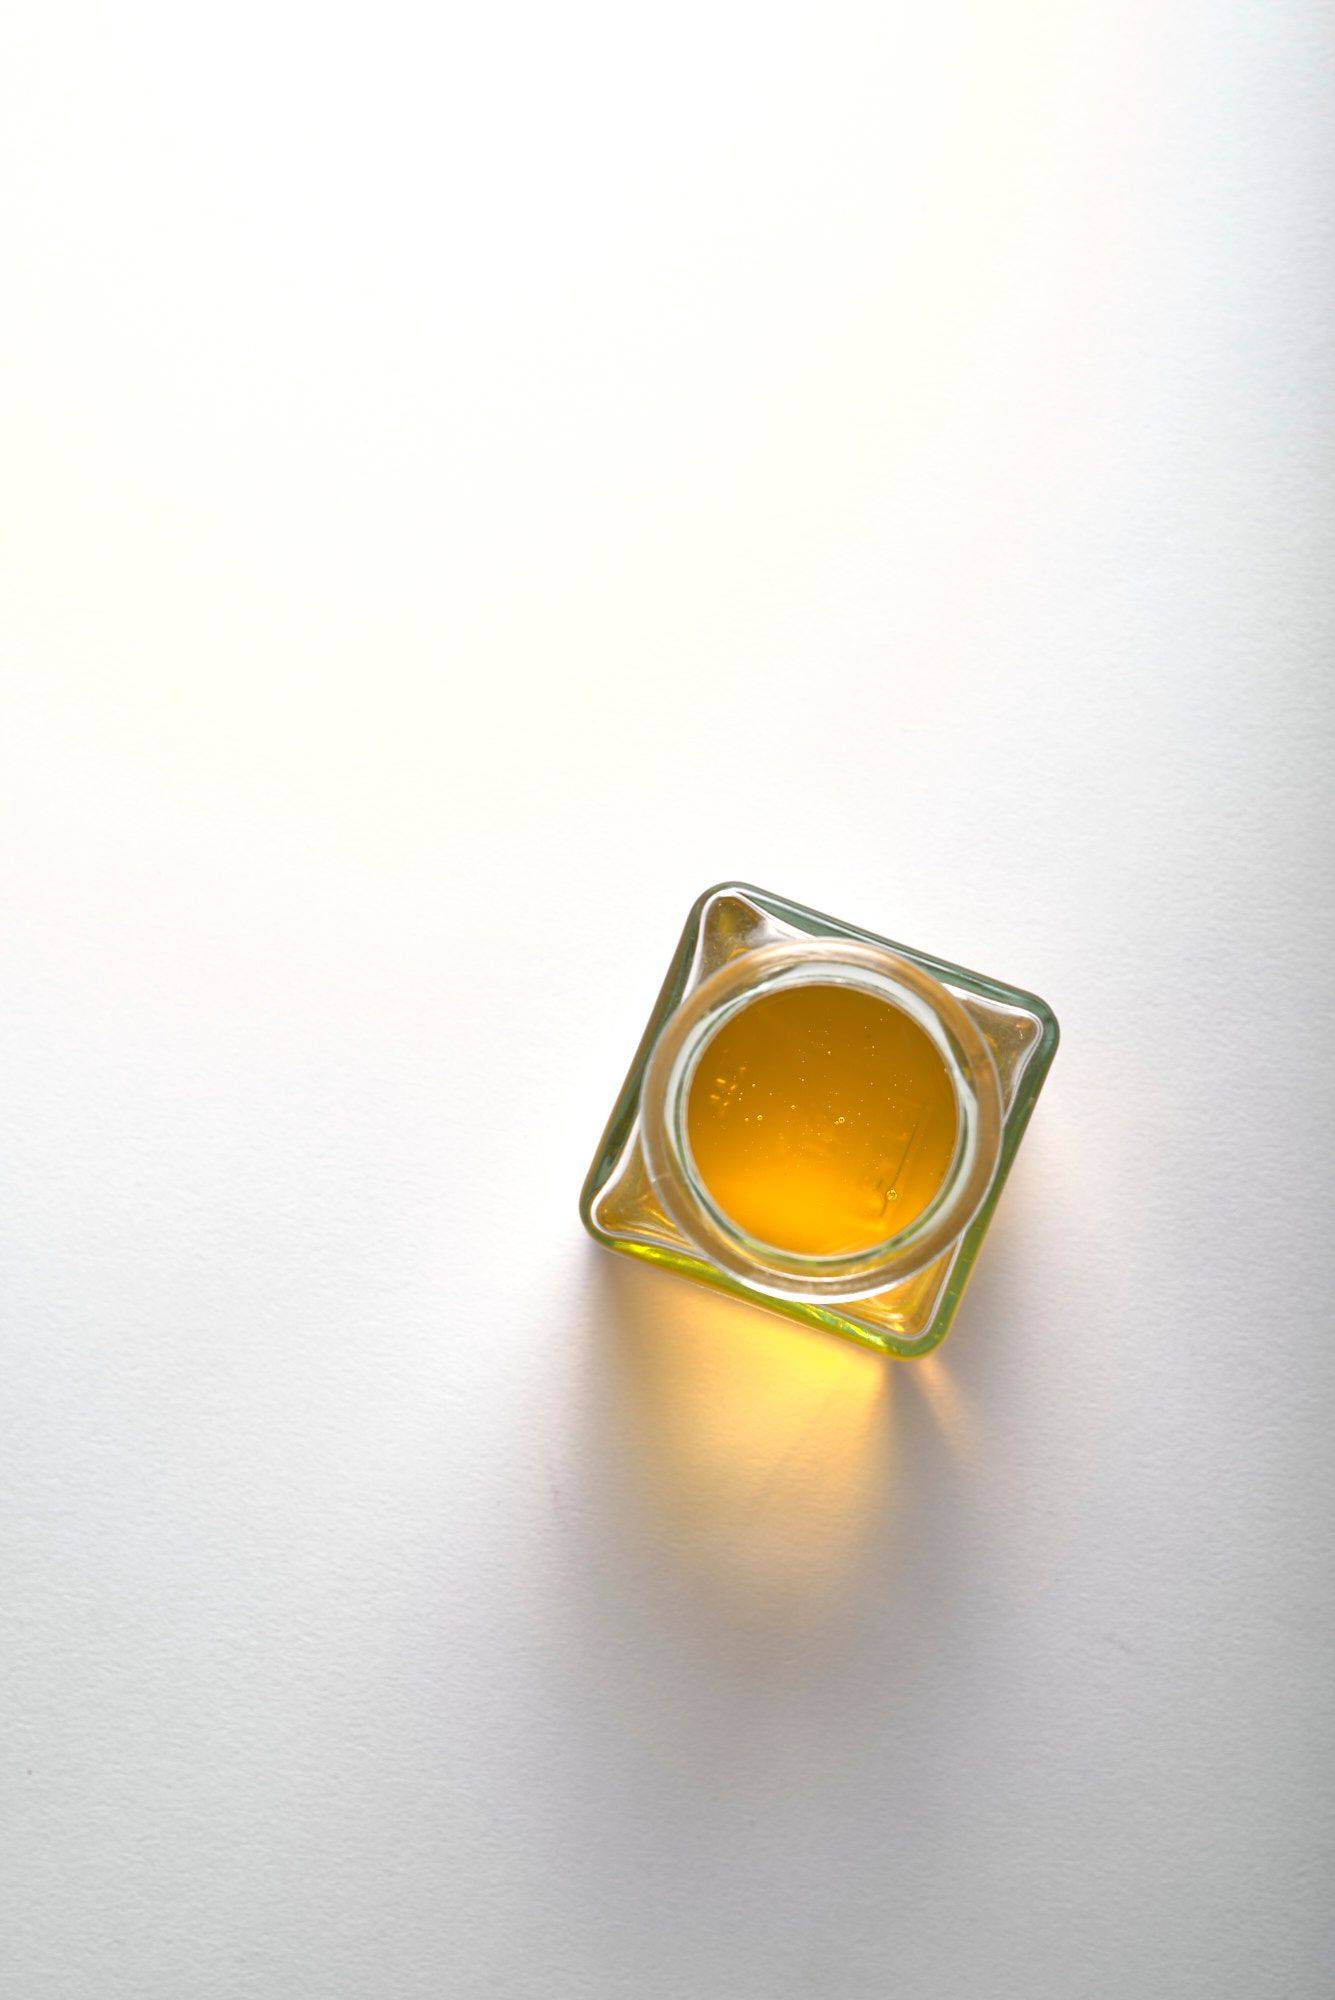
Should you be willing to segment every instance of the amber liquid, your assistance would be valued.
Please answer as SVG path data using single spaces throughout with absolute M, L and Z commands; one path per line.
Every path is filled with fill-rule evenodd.
M 751 1236 L 783 1250 L 810 1256 L 863 1251 L 904 1229 L 928 1205 L 945 1178 L 955 1146 L 957 1117 L 954 1093 L 944 1063 L 927 1033 L 902 1010 L 868 993 L 844 986 L 805 984 L 764 995 L 739 1010 L 707 1043 L 690 1085 L 686 1130 L 697 1171 L 717 1206 Z

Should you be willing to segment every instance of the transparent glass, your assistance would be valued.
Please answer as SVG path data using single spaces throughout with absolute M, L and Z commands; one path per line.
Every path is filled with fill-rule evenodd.
M 880 938 L 745 884 L 727 883 L 706 891 L 695 903 L 583 1189 L 580 1215 L 597 1241 L 902 1359 L 927 1354 L 944 1339 L 1057 1044 L 1059 1028 L 1050 1009 L 1033 995 Z M 956 1113 L 954 1147 L 934 1195 L 905 1227 L 875 1242 L 818 1255 L 777 1247 L 749 1233 L 712 1197 L 693 1157 L 688 1127 L 691 1086 L 701 1057 L 718 1031 L 758 999 L 812 985 L 850 989 L 896 1007 L 926 1034 L 948 1077 Z

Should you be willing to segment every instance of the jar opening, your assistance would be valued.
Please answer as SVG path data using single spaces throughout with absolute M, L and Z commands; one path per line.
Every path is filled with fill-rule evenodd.
M 798 940 L 745 952 L 701 983 L 669 1020 L 647 1066 L 641 1104 L 644 1145 L 652 1179 L 666 1209 L 703 1256 L 757 1290 L 817 1300 L 870 1296 L 925 1265 L 956 1240 L 981 1205 L 1000 1155 L 1001 1101 L 995 1066 L 976 1023 L 952 994 L 920 968 L 878 946 Z
M 819 1257 L 864 1252 L 898 1237 L 936 1197 L 953 1164 L 960 1121 L 956 1095 L 946 1061 L 925 1029 L 904 1008 L 858 986 L 813 979 L 750 996 L 703 1040 L 684 1080 L 687 1165 L 716 1209 L 740 1232 L 770 1249 Z

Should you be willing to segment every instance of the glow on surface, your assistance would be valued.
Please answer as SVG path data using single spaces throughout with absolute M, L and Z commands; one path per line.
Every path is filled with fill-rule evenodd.
M 820 1597 L 840 1584 L 855 1562 L 874 1516 L 893 1504 L 894 1473 L 888 1430 L 889 1368 L 881 1358 L 668 1275 L 597 1253 L 608 1268 L 600 1280 L 611 1302 L 608 1331 L 640 1494 L 679 1560 L 726 1592 L 740 1611 L 791 1597 Z

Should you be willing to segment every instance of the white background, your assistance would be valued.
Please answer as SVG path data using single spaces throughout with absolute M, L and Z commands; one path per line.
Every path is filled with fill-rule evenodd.
M 1318 0 L 939 5 L 195 6 L 16 0 L 0 57 L 4 173 L 3 1258 L 1 1988 L 16 2000 L 1204 2000 L 1317 2000 L 1335 1986 L 1332 1872 L 1330 773 L 1333 16 Z M 1045 993 L 1066 1037 L 954 1334 L 935 1361 L 896 1368 L 606 1257 L 578 1232 L 576 1192 L 692 896 L 731 873 Z

